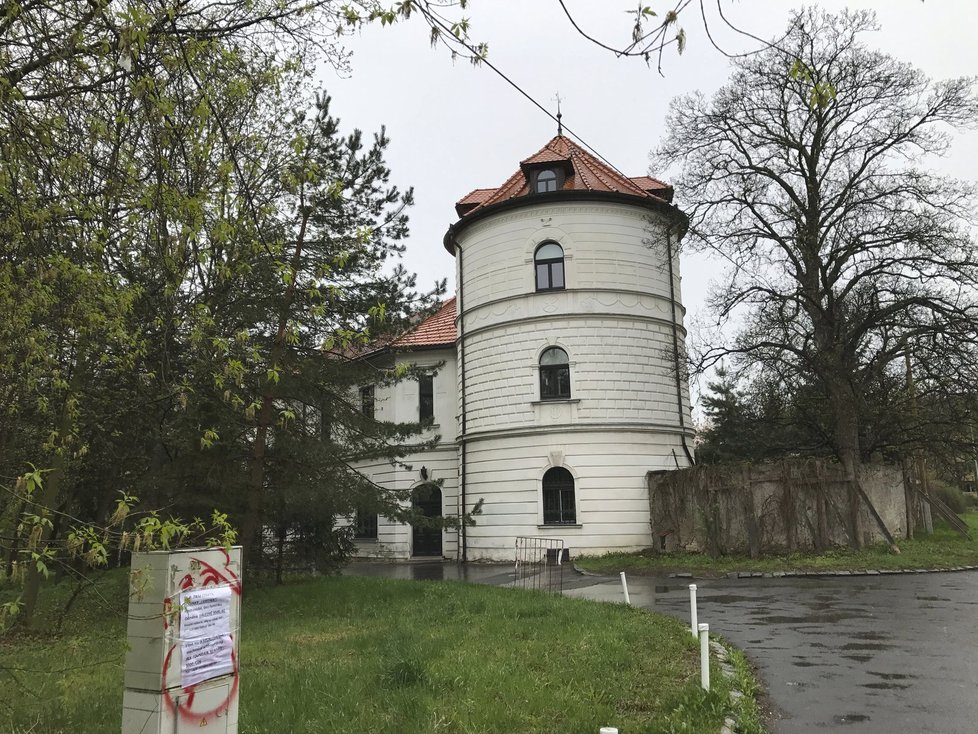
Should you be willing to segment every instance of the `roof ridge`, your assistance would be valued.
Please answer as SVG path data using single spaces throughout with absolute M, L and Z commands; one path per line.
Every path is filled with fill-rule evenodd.
M 630 178 L 616 169 L 600 160 L 596 156 L 592 155 L 578 146 L 575 146 L 584 161 L 591 167 L 595 168 L 594 172 L 595 176 L 602 180 L 607 186 L 612 187 L 616 181 L 625 184 L 626 188 L 630 189 L 634 192 L 639 192 L 643 196 L 648 196 L 649 194 L 632 182 Z
M 558 155 L 564 155 L 559 150 L 550 146 L 563 136 L 555 136 L 537 151 L 533 154 L 525 158 L 520 161 L 520 166 L 524 165 L 527 162 L 538 156 L 545 151 L 549 150 L 549 151 Z

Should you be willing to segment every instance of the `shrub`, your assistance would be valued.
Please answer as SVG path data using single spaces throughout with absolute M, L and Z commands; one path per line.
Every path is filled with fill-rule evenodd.
M 967 509 L 965 494 L 958 489 L 942 482 L 938 481 L 931 482 L 930 490 L 932 495 L 943 501 L 952 511 L 958 514 L 964 513 Z

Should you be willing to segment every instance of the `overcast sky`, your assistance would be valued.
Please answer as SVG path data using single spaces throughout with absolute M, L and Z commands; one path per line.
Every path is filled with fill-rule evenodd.
M 334 100 L 333 110 L 347 129 L 356 126 L 370 133 L 385 124 L 392 140 L 388 158 L 396 183 L 416 189 L 405 266 L 418 273 L 420 287 L 447 276 L 450 293 L 454 292 L 454 261 L 441 244 L 448 225 L 457 219 L 453 203 L 473 189 L 501 185 L 518 167 L 519 162 L 539 149 L 557 132 L 554 122 L 489 69 L 451 60 L 444 48 L 430 48 L 424 22 L 414 19 L 389 28 L 371 27 L 346 41 L 353 53 L 352 74 L 344 79 L 330 69 L 321 70 L 321 83 Z M 464 15 L 470 19 L 472 39 L 488 42 L 490 61 L 540 103 L 554 111 L 559 91 L 565 126 L 629 176 L 649 173 L 648 154 L 662 136 L 669 99 L 697 89 L 708 94 L 725 83 L 730 63 L 706 38 L 696 1 L 680 18 L 687 35 L 687 50 L 679 57 L 673 48 L 664 54 L 663 76 L 637 59 L 620 59 L 583 39 L 573 29 L 556 0 L 472 0 Z M 875 9 L 882 30 L 866 39 L 878 48 L 915 65 L 937 79 L 978 73 L 978 0 L 824 0 L 816 4 L 835 12 L 845 7 Z M 621 47 L 629 41 L 633 0 L 564 0 L 584 30 L 612 46 Z M 767 39 L 784 31 L 790 9 L 799 4 L 777 0 L 721 0 L 727 17 L 737 26 Z M 687 323 L 705 318 L 703 305 L 710 281 L 722 271 L 722 264 L 683 255 L 683 300 L 689 311 Z M 950 175 L 975 180 L 978 161 L 978 132 L 961 136 L 941 168 Z M 715 0 L 705 0 L 711 30 L 722 47 L 731 52 L 751 50 L 756 44 L 727 30 L 716 14 Z M 672 2 L 645 2 L 655 8 L 672 7 Z M 675 202 L 682 206 L 683 192 L 677 190 Z M 668 178 L 667 172 L 651 171 L 653 175 Z

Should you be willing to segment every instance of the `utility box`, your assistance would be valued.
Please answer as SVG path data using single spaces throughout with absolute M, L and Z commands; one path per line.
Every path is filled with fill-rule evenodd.
M 239 681 L 238 662 L 241 586 L 241 546 L 228 549 L 212 548 L 136 553 L 132 555 L 127 636 L 129 647 L 126 659 L 122 725 L 122 734 L 172 734 L 205 728 L 210 732 L 237 734 Z

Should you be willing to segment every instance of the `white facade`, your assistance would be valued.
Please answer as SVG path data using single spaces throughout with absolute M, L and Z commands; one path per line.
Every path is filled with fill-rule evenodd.
M 423 453 L 407 456 L 402 463 L 412 466 L 410 470 L 386 462 L 362 463 L 355 467 L 376 483 L 394 489 L 411 490 L 425 483 L 420 469 L 424 467 L 429 480 L 440 483 L 442 516 L 458 516 L 457 401 L 455 351 L 448 348 L 394 354 L 396 363 L 430 368 L 433 374 L 434 410 L 434 425 L 420 436 L 420 440 L 430 440 L 434 435 L 441 436 L 437 446 Z M 393 386 L 377 387 L 375 394 L 375 419 L 384 421 L 405 423 L 419 421 L 419 386 L 417 381 L 406 380 Z M 414 553 L 412 527 L 379 517 L 376 539 L 356 539 L 358 556 L 409 559 Z M 441 532 L 443 557 L 455 558 L 458 553 L 458 534 L 453 528 Z
M 437 449 L 408 459 L 412 473 L 385 466 L 362 467 L 376 482 L 405 488 L 421 481 L 417 469 L 423 464 L 442 484 L 445 515 L 458 515 L 463 492 L 466 512 L 483 501 L 473 527 L 443 532 L 443 556 L 471 560 L 512 560 L 517 536 L 562 538 L 572 555 L 636 550 L 650 546 L 647 472 L 687 466 L 692 433 L 687 382 L 677 372 L 677 350 L 685 341 L 674 233 L 681 214 L 664 200 L 622 185 L 623 191 L 581 190 L 511 197 L 463 216 L 445 238 L 456 257 L 457 306 L 455 351 L 403 351 L 395 358 L 424 366 L 444 362 L 435 379 L 435 419 L 443 439 Z M 377 396 L 377 417 L 386 420 L 418 420 L 418 383 L 406 381 Z M 559 346 L 569 358 L 569 396 L 541 395 L 540 361 L 544 350 Z M 544 512 L 545 474 L 556 466 L 567 470 L 573 478 L 571 521 Z M 360 543 L 362 555 L 411 557 L 411 528 L 381 521 L 377 540 Z M 556 242 L 563 251 L 562 287 L 538 289 L 534 253 L 545 242 Z M 567 183 L 583 181 L 586 172 L 571 168 L 569 153 Z M 523 185 L 533 186 L 532 169 Z

